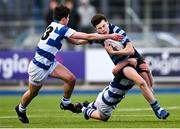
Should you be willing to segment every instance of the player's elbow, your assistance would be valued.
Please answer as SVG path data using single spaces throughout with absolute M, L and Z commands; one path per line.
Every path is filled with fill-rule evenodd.
M 115 68 L 113 68 L 112 72 L 114 76 L 117 76 L 118 72 Z
M 115 77 L 116 74 L 116 70 L 114 69 L 113 68 L 112 72 Z
M 126 50 L 128 51 L 129 55 L 134 55 L 135 51 L 133 45 L 130 43 L 129 42 L 126 46 Z
M 95 38 L 95 36 L 91 34 L 87 34 L 85 38 L 87 40 L 94 40 Z
M 135 52 L 133 48 L 129 49 L 129 55 L 134 55 Z

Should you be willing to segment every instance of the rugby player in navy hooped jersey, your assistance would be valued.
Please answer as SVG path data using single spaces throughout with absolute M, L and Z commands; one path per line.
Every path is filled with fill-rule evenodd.
M 66 26 L 68 24 L 70 11 L 66 6 L 60 5 L 54 9 L 54 17 L 53 15 L 54 20 L 47 28 L 40 40 L 37 46 L 36 52 L 34 57 L 30 63 L 29 66 L 28 70 L 29 78 L 29 87 L 22 97 L 21 100 L 20 104 L 15 107 L 19 120 L 24 123 L 29 123 L 29 121 L 26 115 L 26 108 L 34 97 L 37 96 L 38 93 L 44 82 L 48 76 L 61 79 L 64 81 L 64 94 L 60 104 L 61 109 L 65 110 L 69 110 L 73 112 L 79 112 L 71 102 L 70 98 L 75 85 L 76 80 L 75 75 L 62 64 L 56 61 L 55 58 L 56 53 L 61 49 L 62 43 L 61 43 L 64 38 L 69 38 L 78 39 L 89 40 L 106 39 L 121 40 L 122 36 L 116 33 L 112 34 L 106 34 L 102 35 L 98 34 L 90 34 L 79 32 L 76 31 Z M 77 44 L 86 44 L 82 42 L 82 43 L 78 42 Z
M 134 48 L 131 42 L 129 41 L 127 36 L 124 30 L 123 30 L 118 27 L 108 23 L 106 18 L 102 15 L 98 14 L 93 17 L 91 22 L 96 29 L 97 32 L 103 34 L 118 33 L 122 35 L 124 35 L 124 39 L 120 42 L 124 45 L 124 49 L 118 51 L 114 51 L 110 45 L 106 44 L 104 45 L 104 41 L 103 40 L 99 41 L 95 41 L 94 43 L 98 43 L 104 46 L 107 51 L 111 58 L 114 63 L 118 68 L 115 68 L 116 72 L 117 72 L 112 82 L 101 92 L 99 94 L 96 100 L 93 102 L 89 104 L 85 103 L 83 108 L 81 104 L 77 105 L 80 109 L 81 107 L 83 112 L 86 119 L 92 118 L 95 119 L 106 121 L 111 117 L 112 111 L 116 108 L 118 103 L 122 100 L 127 92 L 136 84 L 139 86 L 144 97 L 150 105 L 152 108 L 156 116 L 160 119 L 165 119 L 169 116 L 169 112 L 168 112 L 164 109 L 160 107 L 160 105 L 153 94 L 152 90 L 148 87 L 147 83 L 144 78 L 143 80 L 142 74 L 140 77 L 141 72 L 145 72 L 139 70 L 139 65 L 145 63 L 141 56 L 140 55 Z M 131 55 L 133 58 L 137 58 L 137 68 L 136 65 L 132 65 L 132 61 L 129 65 L 129 60 Z
M 98 33 L 103 34 L 107 34 L 116 33 L 120 34 L 124 36 L 123 40 L 120 42 L 124 47 L 125 48 L 119 51 L 113 51 L 111 55 L 110 56 L 116 66 L 113 70 L 113 72 L 114 76 L 118 75 L 118 73 L 123 67 L 129 63 L 129 61 L 133 61 L 132 60 L 128 60 L 129 57 L 136 58 L 137 60 L 137 67 L 138 72 L 145 80 L 149 88 L 153 91 L 152 87 L 153 83 L 151 72 L 148 67 L 148 66 L 145 62 L 143 57 L 133 46 L 131 42 L 128 38 L 125 31 L 119 27 L 112 24 L 108 23 L 107 19 L 104 15 L 98 14 L 94 16 L 91 21 L 92 25 L 93 25 Z M 104 42 L 103 40 L 99 40 L 99 42 L 95 41 L 90 41 L 90 43 L 98 43 L 104 46 Z M 109 48 L 111 52 L 113 49 L 109 45 L 108 50 Z M 117 56 L 123 56 L 118 58 Z

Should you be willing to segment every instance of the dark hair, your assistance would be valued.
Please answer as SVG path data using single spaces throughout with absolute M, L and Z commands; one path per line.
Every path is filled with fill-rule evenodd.
M 107 21 L 107 18 L 102 14 L 96 14 L 96 15 L 92 17 L 91 22 L 91 24 L 95 27 L 103 20 Z
M 53 20 L 57 20 L 60 21 L 61 19 L 65 17 L 66 19 L 70 13 L 70 9 L 63 5 L 60 5 L 56 7 L 53 11 Z

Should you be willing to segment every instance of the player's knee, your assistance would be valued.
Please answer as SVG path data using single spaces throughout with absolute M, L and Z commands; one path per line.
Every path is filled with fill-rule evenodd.
M 146 83 L 144 79 L 141 79 L 137 81 L 137 85 L 142 86 L 146 86 Z
M 100 114 L 100 117 L 102 121 L 109 121 L 107 120 L 111 117 L 106 115 Z
M 101 117 L 101 120 L 106 122 L 107 121 L 108 121 L 110 117 L 108 116 L 104 117 Z
M 37 96 L 39 91 L 35 91 L 31 90 L 29 92 L 31 97 L 33 97 Z
M 73 84 L 74 85 L 76 81 L 76 77 L 74 75 L 70 75 L 67 80 L 67 81 L 69 84 Z

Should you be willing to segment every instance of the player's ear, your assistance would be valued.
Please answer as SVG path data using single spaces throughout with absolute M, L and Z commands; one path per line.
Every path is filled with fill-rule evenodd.
M 66 17 L 63 17 L 60 22 L 62 22 L 60 23 L 64 25 L 66 23 L 67 19 Z

